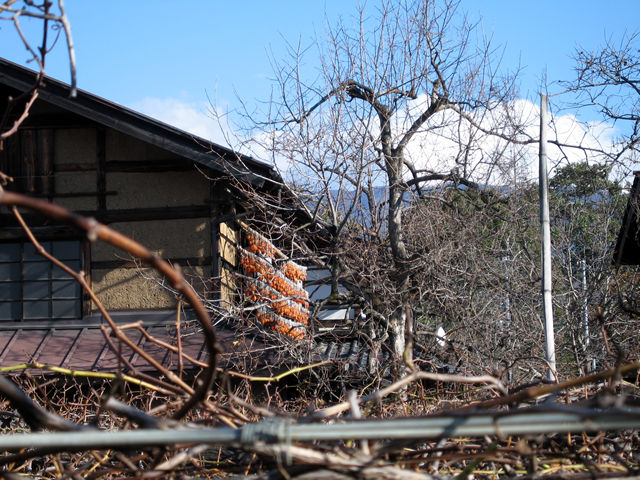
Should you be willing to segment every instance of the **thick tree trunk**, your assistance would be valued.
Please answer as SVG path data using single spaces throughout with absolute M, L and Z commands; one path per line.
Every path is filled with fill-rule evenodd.
M 409 310 L 405 300 L 408 294 L 408 281 L 407 264 L 408 256 L 403 233 L 403 198 L 405 190 L 402 180 L 402 156 L 397 154 L 387 159 L 387 170 L 389 181 L 389 197 L 388 218 L 389 240 L 394 263 L 395 291 L 395 308 L 389 319 L 389 332 L 393 351 L 397 359 L 403 360 L 405 355 L 406 337 L 407 333 L 412 337 L 412 328 L 407 332 L 407 317 L 406 312 Z M 412 338 L 408 342 L 412 345 Z
M 400 186 L 402 180 L 399 175 L 391 178 L 390 179 L 388 216 L 389 239 L 394 261 L 395 267 L 400 270 L 404 269 L 404 265 L 407 255 L 406 248 L 403 237 L 402 204 L 403 197 L 405 189 Z
M 390 316 L 388 323 L 389 335 L 393 352 L 397 359 L 402 360 L 405 348 L 406 319 L 403 310 L 399 309 Z

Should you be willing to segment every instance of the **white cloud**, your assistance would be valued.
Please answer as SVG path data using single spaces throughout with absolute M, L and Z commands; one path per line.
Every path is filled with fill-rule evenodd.
M 228 145 L 228 134 L 232 131 L 222 119 L 222 126 L 212 113 L 212 106 L 204 102 L 192 102 L 174 98 L 155 98 L 147 97 L 133 104 L 131 108 L 153 118 L 205 139 L 221 145 Z
M 406 152 L 409 159 L 420 169 L 441 173 L 448 173 L 457 167 L 458 172 L 477 182 L 493 184 L 507 184 L 517 179 L 536 180 L 538 173 L 538 142 L 527 145 L 514 145 L 496 136 L 488 135 L 470 127 L 467 122 L 460 122 L 457 116 L 451 111 L 437 114 L 428 124 L 426 129 L 418 133 L 408 145 Z M 282 152 L 271 152 L 264 143 L 277 145 L 278 132 L 262 132 L 251 145 L 243 143 L 222 116 L 214 117 L 211 104 L 176 98 L 154 98 L 148 97 L 132 105 L 133 109 L 151 117 L 218 144 L 228 146 L 232 143 L 232 148 L 274 164 L 286 176 L 299 177 L 302 173 L 292 167 L 291 160 L 282 156 Z M 581 123 L 573 114 L 553 115 L 548 137 L 563 144 L 603 150 L 612 149 L 615 131 L 612 125 L 601 122 Z M 505 105 L 500 105 L 492 111 L 476 111 L 475 115 L 484 130 L 494 130 L 499 127 L 507 115 L 517 119 L 524 128 L 517 136 L 521 139 L 537 139 L 539 135 L 539 106 L 527 100 L 520 99 Z M 548 151 L 550 169 L 570 163 L 587 159 L 591 162 L 600 161 L 601 157 L 590 151 L 577 148 L 560 148 L 549 144 Z M 412 119 L 424 109 L 427 101 L 426 95 L 408 104 L 407 111 L 398 113 L 395 118 L 395 130 L 399 136 L 406 130 Z M 460 149 L 458 138 L 471 146 L 465 151 Z M 507 136 L 513 132 L 503 131 Z
M 507 138 L 513 135 L 520 140 L 529 144 L 513 144 L 498 136 L 487 134 L 469 124 L 452 111 L 441 112 L 432 118 L 407 146 L 407 155 L 414 163 L 417 168 L 440 173 L 447 173 L 455 169 L 461 174 L 479 183 L 500 184 L 511 183 L 517 178 L 523 180 L 536 180 L 538 175 L 539 129 L 540 106 L 529 101 L 520 99 L 508 104 L 497 105 L 493 110 L 477 110 L 470 114 L 482 130 L 503 133 Z M 597 150 L 612 151 L 615 131 L 612 125 L 601 122 L 582 123 L 572 114 L 556 115 L 550 114 L 549 142 L 556 142 L 562 147 L 549 143 L 547 148 L 548 162 L 552 174 L 554 168 L 578 161 L 601 162 L 605 157 Z M 407 113 L 402 112 L 395 119 L 396 130 L 401 136 L 412 120 L 426 108 L 427 97 L 423 96 L 410 104 Z M 513 119 L 523 127 L 516 132 L 505 126 L 505 119 Z M 466 147 L 461 149 L 460 142 Z

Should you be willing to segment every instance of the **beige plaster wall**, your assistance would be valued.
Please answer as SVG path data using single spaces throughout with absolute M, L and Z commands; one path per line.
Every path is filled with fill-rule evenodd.
M 96 182 L 96 174 L 93 170 L 89 172 L 57 172 L 55 175 L 55 193 L 91 192 L 95 193 L 97 189 Z
M 178 206 L 207 205 L 209 201 L 209 187 L 208 180 L 198 172 L 164 172 L 162 173 L 109 173 L 106 178 L 107 190 L 116 191 L 117 195 L 107 197 L 107 208 L 114 209 L 147 208 L 157 207 Z
M 77 172 L 57 172 L 55 175 L 55 194 L 80 192 L 87 193 L 94 193 L 97 191 L 95 171 L 84 172 L 84 171 Z M 97 208 L 97 200 L 95 194 L 91 196 L 81 197 L 70 197 L 64 198 L 55 196 L 54 201 L 59 204 L 73 210 L 93 210 Z
M 132 173 L 110 172 L 106 173 L 106 190 L 118 192 L 113 196 L 107 196 L 107 210 L 180 206 L 209 205 L 209 181 L 197 171 L 192 172 L 146 173 Z M 209 218 L 114 223 L 110 226 L 138 241 L 164 258 L 211 257 L 211 236 Z M 177 304 L 172 294 L 156 282 L 157 274 L 150 268 L 91 269 L 91 286 L 107 309 L 122 310 L 172 308 Z M 55 143 L 55 165 L 80 164 L 84 171 L 55 173 L 55 193 L 97 192 L 97 136 L 94 128 L 56 130 Z M 162 149 L 107 128 L 105 152 L 107 161 L 148 161 L 172 159 L 178 157 Z M 131 260 L 127 254 L 100 241 L 91 245 L 91 261 Z M 205 292 L 210 286 L 212 266 L 182 268 L 185 275 L 199 292 Z M 56 202 L 74 210 L 94 210 L 98 208 L 96 196 L 88 197 L 55 198 Z
M 97 199 L 94 197 L 79 197 L 65 198 L 55 197 L 53 201 L 58 204 L 73 211 L 80 211 L 87 210 L 91 211 L 97 209 Z
M 210 223 L 208 219 L 176 219 L 174 220 L 165 220 L 115 223 L 110 226 L 120 232 L 129 236 L 162 257 L 167 258 L 202 257 L 211 256 L 210 239 Z M 102 261 L 126 258 L 127 254 L 103 242 L 92 243 L 92 261 Z
M 153 270 L 146 268 L 130 268 L 128 269 L 100 270 L 92 270 L 92 287 L 98 298 L 106 309 L 120 310 L 137 309 L 171 308 L 176 305 L 176 300 L 170 292 L 160 286 L 153 278 L 159 278 Z
M 55 131 L 55 147 L 54 154 L 55 164 L 97 164 L 96 149 L 96 133 L 95 129 L 89 128 L 71 128 L 69 129 L 59 129 Z
M 219 245 L 220 257 L 233 266 L 237 266 L 238 262 L 238 251 L 239 235 L 238 231 L 232 228 L 225 222 L 219 224 L 220 234 Z
M 162 282 L 159 275 L 151 268 L 123 268 L 111 270 L 93 270 L 92 275 L 92 287 L 99 299 L 107 310 L 161 309 L 175 307 L 177 302 L 173 294 L 162 286 L 158 281 Z M 210 275 L 210 270 L 206 267 L 197 267 L 193 268 L 184 268 L 184 275 L 201 294 L 205 286 L 206 280 Z

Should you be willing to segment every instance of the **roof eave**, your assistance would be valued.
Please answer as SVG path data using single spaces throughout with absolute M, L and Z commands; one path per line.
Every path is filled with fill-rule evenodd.
M 267 182 L 277 184 L 281 183 L 281 179 L 271 166 L 247 156 L 184 131 L 82 90 L 78 90 L 75 97 L 70 96 L 71 86 L 49 77 L 45 77 L 43 85 L 39 90 L 39 97 L 44 101 L 105 126 L 155 145 L 180 156 L 184 157 L 224 175 L 229 175 L 247 182 L 255 187 L 262 188 Z M 0 58 L 0 82 L 21 91 L 28 91 L 36 84 L 36 72 Z

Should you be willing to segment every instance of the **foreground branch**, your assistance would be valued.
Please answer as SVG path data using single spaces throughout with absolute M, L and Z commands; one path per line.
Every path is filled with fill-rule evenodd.
M 371 400 L 380 400 L 389 394 L 413 382 L 420 380 L 426 380 L 442 382 L 472 384 L 483 383 L 487 383 L 492 385 L 502 393 L 506 395 L 507 391 L 503 384 L 497 379 L 488 375 L 482 376 L 470 376 L 443 374 L 424 372 L 418 371 L 409 375 L 381 390 L 355 400 L 358 405 Z M 335 415 L 351 409 L 351 403 L 346 401 L 336 405 L 315 411 L 312 416 L 321 417 L 326 417 Z

